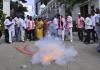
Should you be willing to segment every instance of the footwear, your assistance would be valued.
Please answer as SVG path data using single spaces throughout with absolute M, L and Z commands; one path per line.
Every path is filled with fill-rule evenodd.
M 19 42 L 26 42 L 23 40 L 21 41 Z
M 8 44 L 12 44 L 12 42 L 8 42 Z
M 23 41 L 21 42 L 26 42 L 24 41 Z

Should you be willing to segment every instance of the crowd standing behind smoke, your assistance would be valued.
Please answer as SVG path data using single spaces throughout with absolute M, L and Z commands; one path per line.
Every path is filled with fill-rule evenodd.
M 63 16 L 62 16 L 58 14 L 52 19 L 44 18 L 37 17 L 39 18 L 33 18 L 33 17 L 28 15 L 26 18 L 24 16 L 12 18 L 11 17 L 7 17 L 4 22 L 4 26 L 5 30 L 4 29 L 5 35 L 5 42 L 10 43 L 10 44 L 14 42 L 15 41 L 19 41 L 24 42 L 28 40 L 32 41 L 36 41 L 41 39 L 45 37 L 44 36 L 48 33 L 49 33 L 54 37 L 58 37 L 62 39 L 63 41 L 67 39 L 68 37 L 70 41 L 70 42 L 74 42 L 73 37 L 73 26 L 71 14 L 67 14 L 65 19 Z M 100 10 L 98 9 L 94 10 L 93 8 L 91 12 L 91 13 L 87 15 L 87 16 L 85 19 L 79 11 L 77 18 L 76 19 L 76 27 L 78 31 L 76 32 L 78 32 L 78 36 L 80 41 L 85 43 L 86 44 L 90 44 L 92 39 L 94 43 L 98 41 L 99 43 L 98 48 L 100 44 L 99 39 L 100 33 L 99 35 L 100 31 L 99 33 L 100 29 L 99 28 L 100 18 L 99 20 L 100 14 Z M 0 31 L 0 38 L 2 34 L 2 31 Z M 85 38 L 84 36 L 85 34 Z

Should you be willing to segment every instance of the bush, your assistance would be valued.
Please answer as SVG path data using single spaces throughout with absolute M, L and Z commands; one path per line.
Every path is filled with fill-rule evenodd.
M 5 13 L 4 15 L 2 10 L 0 10 L 0 31 L 3 31 L 4 27 L 4 24 L 3 23 L 5 19 Z

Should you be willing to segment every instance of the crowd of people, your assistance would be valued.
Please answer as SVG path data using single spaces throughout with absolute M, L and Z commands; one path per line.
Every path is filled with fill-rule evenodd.
M 31 40 L 35 40 L 39 39 L 43 37 L 43 25 L 44 23 L 42 19 L 43 18 L 33 19 L 33 17 L 28 15 L 26 19 L 24 16 L 12 18 L 11 17 L 7 17 L 4 22 L 5 30 L 5 41 L 8 43 L 12 43 L 14 41 L 22 41 L 23 42 L 28 39 L 31 41 Z
M 86 44 L 90 44 L 90 43 L 92 39 L 94 43 L 98 41 L 98 45 L 97 49 L 100 53 L 100 9 L 97 8 L 95 11 L 93 7 L 90 8 L 92 9 L 90 14 L 88 14 L 86 18 L 82 17 L 80 13 L 78 13 L 78 16 L 76 20 L 76 26 L 78 29 L 78 34 L 79 40 L 84 42 Z M 84 31 L 86 34 L 84 39 Z
M 24 16 L 12 18 L 13 17 L 7 17 L 4 22 L 5 32 L 5 41 L 8 43 L 12 43 L 14 41 L 21 41 L 23 42 L 27 40 L 33 41 L 32 40 L 34 41 L 39 40 L 41 39 L 49 33 L 51 34 L 51 36 L 55 37 L 59 37 L 63 38 L 64 41 L 64 33 L 62 36 L 62 33 L 65 29 L 64 30 L 66 22 L 65 21 L 65 20 L 61 15 L 57 14 L 53 19 L 41 18 L 33 18 L 33 17 L 28 15 L 26 18 Z M 69 20 L 67 21 L 71 23 L 70 25 L 71 29 L 71 36 L 72 36 L 72 17 L 70 16 L 67 18 Z M 68 26 L 66 26 L 67 30 L 68 28 Z M 72 37 L 71 39 L 72 42 Z
M 24 16 L 12 18 L 11 17 L 7 17 L 4 22 L 5 30 L 5 41 L 8 43 L 12 43 L 14 41 L 21 41 L 23 42 L 27 40 L 34 41 L 39 40 L 46 36 L 48 33 L 55 38 L 58 37 L 62 39 L 62 40 L 66 40 L 68 37 L 70 40 L 70 42 L 73 42 L 73 21 L 72 17 L 70 13 L 68 13 L 65 18 L 62 16 L 58 14 L 52 19 L 42 18 L 33 18 L 33 17 L 28 15 L 26 18 Z M 88 14 L 86 18 L 84 17 L 82 17 L 81 13 L 78 13 L 78 15 L 76 19 L 76 27 L 78 31 L 78 36 L 80 41 L 84 42 L 85 44 L 89 44 L 92 39 L 94 43 L 95 42 L 98 41 L 99 43 L 98 48 L 99 46 L 98 50 L 100 51 L 100 11 L 99 9 L 93 10 L 95 9 L 92 9 L 90 14 Z M 84 36 L 84 31 L 85 33 L 85 39 Z

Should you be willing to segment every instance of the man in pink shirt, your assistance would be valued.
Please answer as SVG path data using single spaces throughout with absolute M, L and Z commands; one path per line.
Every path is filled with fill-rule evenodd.
M 28 26 L 29 38 L 30 42 L 32 40 L 35 40 L 35 22 L 32 18 L 32 16 L 30 16 L 30 20 L 28 22 Z
M 80 41 L 83 41 L 83 34 L 84 22 L 84 18 L 80 15 L 82 14 L 78 13 L 78 17 L 76 19 L 76 26 L 78 30 L 78 36 Z

